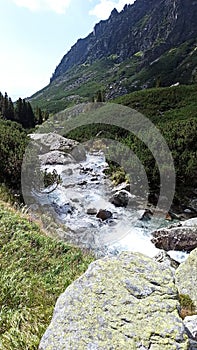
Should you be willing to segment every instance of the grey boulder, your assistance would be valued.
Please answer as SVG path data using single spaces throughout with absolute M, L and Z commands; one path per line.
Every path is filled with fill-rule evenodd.
M 54 313 L 51 323 L 42 338 L 38 350 L 125 350 L 129 349 L 134 350 L 170 350 L 174 349 L 181 350 L 188 349 L 188 338 L 182 321 L 177 311 L 178 307 L 177 290 L 174 284 L 172 271 L 142 254 L 125 252 L 115 257 L 106 257 L 91 263 L 85 274 L 71 284 L 59 298 L 56 304 Z
M 186 260 L 181 264 L 180 265 L 176 271 L 175 276 L 175 282 L 177 287 L 180 294 L 188 294 L 194 303 L 197 310 L 197 249 L 196 249 L 191 252 Z
M 29 135 L 32 141 L 32 146 L 35 145 L 36 149 L 40 148 L 39 149 L 38 154 L 43 154 L 48 153 L 52 151 L 57 151 L 65 153 L 70 153 L 75 160 L 78 161 L 82 161 L 86 159 L 86 155 L 84 147 L 77 142 L 77 141 L 67 138 L 64 137 L 54 132 L 54 133 L 50 132 L 52 133 L 39 133 L 31 134 Z

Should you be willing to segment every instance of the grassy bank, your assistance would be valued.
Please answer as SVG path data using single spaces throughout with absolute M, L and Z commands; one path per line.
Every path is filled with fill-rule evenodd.
M 68 285 L 85 271 L 88 265 L 93 259 L 92 257 L 78 249 L 61 242 L 58 242 L 44 234 L 36 223 L 31 222 L 28 217 L 21 214 L 0 200 L 0 267 L 1 271 L 0 278 L 0 349 L 5 350 L 25 350 L 38 349 L 39 342 L 51 319 L 54 306 L 58 296 L 63 292 Z

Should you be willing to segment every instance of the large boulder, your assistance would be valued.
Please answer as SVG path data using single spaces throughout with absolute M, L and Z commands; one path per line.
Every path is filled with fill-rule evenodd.
M 78 143 L 77 141 L 65 138 L 62 136 L 56 133 L 51 133 L 53 132 L 49 133 L 40 133 L 30 134 L 31 139 L 35 141 L 41 146 L 42 146 L 45 154 L 46 151 L 50 151 L 57 150 L 65 152 L 70 151 L 75 147 L 79 144 Z
M 197 218 L 193 218 L 177 225 L 172 226 L 168 228 L 163 228 L 153 232 L 152 233 L 153 238 L 151 239 L 152 243 L 154 243 L 156 247 L 156 248 L 163 249 L 167 251 L 172 250 L 185 251 L 189 252 L 196 248 L 197 248 Z
M 189 295 L 194 303 L 197 311 L 197 249 L 196 249 L 191 252 L 186 260 L 181 264 L 180 265 L 176 271 L 175 278 L 175 282 L 177 287 L 180 294 L 184 294 Z
M 35 147 L 39 147 L 39 154 L 43 154 L 48 153 L 52 151 L 57 151 L 65 153 L 71 153 L 73 157 L 76 161 L 82 161 L 86 159 L 86 155 L 84 147 L 74 140 L 66 138 L 56 133 L 34 133 L 36 134 L 31 134 L 29 135 L 32 141 L 37 146 Z
M 173 275 L 172 271 L 142 254 L 125 252 L 115 257 L 106 257 L 96 261 L 91 264 L 85 274 L 68 287 L 64 293 L 58 298 L 52 320 L 40 343 L 39 350 L 118 350 L 134 349 L 145 350 L 170 350 L 175 349 L 184 350 L 188 349 L 188 338 L 182 321 L 178 313 L 177 290 L 173 282 Z
M 69 154 L 63 153 L 65 152 L 57 151 L 52 151 L 47 153 L 46 153 L 39 156 L 40 161 L 42 166 L 47 165 L 65 165 L 76 162 L 75 161 L 74 158 Z

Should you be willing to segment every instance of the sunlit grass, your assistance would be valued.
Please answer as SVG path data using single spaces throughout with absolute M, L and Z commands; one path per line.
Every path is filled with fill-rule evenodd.
M 94 258 L 89 255 L 84 253 L 78 249 L 61 242 L 58 242 L 42 233 L 38 225 L 29 221 L 28 218 L 1 202 L 0 203 L 0 311 L 0 349 L 4 350 L 37 349 L 42 335 L 50 322 L 57 297 L 63 292 L 68 285 L 85 271 L 88 265 Z

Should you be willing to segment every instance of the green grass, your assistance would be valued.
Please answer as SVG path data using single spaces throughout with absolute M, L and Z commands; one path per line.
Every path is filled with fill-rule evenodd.
M 183 320 L 186 316 L 189 316 L 196 315 L 196 310 L 194 302 L 191 299 L 189 295 L 185 294 L 181 294 L 179 295 L 180 309 L 180 315 Z
M 42 335 L 46 329 L 50 322 L 57 297 L 66 289 L 69 284 L 83 273 L 94 258 L 78 249 L 65 243 L 59 242 L 45 235 L 40 229 L 38 224 L 29 221 L 29 219 L 2 202 L 0 202 L 0 267 L 1 271 L 0 276 L 0 349 L 5 350 L 26 350 L 37 349 Z
M 192 117 L 192 118 L 197 117 L 197 84 L 191 85 L 181 85 L 176 87 L 154 88 L 148 89 L 141 91 L 137 91 L 124 96 L 118 98 L 113 101 L 116 103 L 121 104 L 129 107 L 135 109 L 143 114 L 157 124 L 160 123 L 167 123 L 168 121 L 183 120 L 187 120 Z

